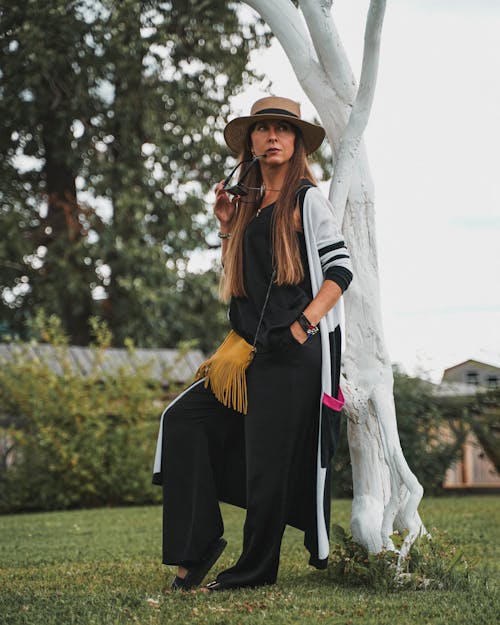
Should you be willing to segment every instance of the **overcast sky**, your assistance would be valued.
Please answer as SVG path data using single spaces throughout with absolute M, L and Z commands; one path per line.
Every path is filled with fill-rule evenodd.
M 375 187 L 377 235 L 385 335 L 392 361 L 400 363 L 408 373 L 424 373 L 439 381 L 443 369 L 470 358 L 500 365 L 500 1 L 496 0 L 388 0 L 383 33 L 379 75 L 374 105 L 365 138 Z M 254 54 L 253 65 L 272 80 L 271 92 L 301 101 L 304 117 L 311 119 L 314 113 L 278 43 L 271 50 Z M 345 45 L 355 74 L 359 75 L 367 0 L 338 0 L 334 3 L 337 27 Z M 231 101 L 234 114 L 247 114 L 252 101 L 267 94 L 255 87 Z

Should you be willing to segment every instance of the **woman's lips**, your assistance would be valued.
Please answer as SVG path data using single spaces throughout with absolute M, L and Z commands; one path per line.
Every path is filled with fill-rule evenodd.
M 274 154 L 279 152 L 280 150 L 277 148 L 268 148 L 270 149 L 266 150 L 266 154 Z

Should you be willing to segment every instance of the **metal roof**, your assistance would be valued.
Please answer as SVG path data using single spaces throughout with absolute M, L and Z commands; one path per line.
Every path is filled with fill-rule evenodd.
M 14 360 L 23 354 L 31 359 L 37 359 L 47 364 L 56 374 L 62 374 L 67 367 L 74 373 L 78 373 L 85 377 L 100 371 L 104 373 L 117 372 L 121 369 L 133 373 L 142 367 L 149 367 L 151 379 L 162 380 L 177 383 L 184 383 L 192 378 L 201 363 L 205 358 L 201 350 L 192 350 L 185 352 L 174 349 L 156 349 L 138 348 L 131 350 L 123 348 L 111 348 L 103 350 L 92 347 L 70 346 L 58 346 L 34 343 L 27 344 L 7 343 L 0 343 L 0 361 L 10 361 Z

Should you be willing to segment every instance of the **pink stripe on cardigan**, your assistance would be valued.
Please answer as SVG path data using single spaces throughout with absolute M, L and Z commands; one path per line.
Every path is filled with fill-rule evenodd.
M 341 388 L 339 386 L 337 398 L 333 398 L 333 397 L 324 392 L 322 400 L 323 404 L 335 411 L 339 411 L 344 407 L 345 401 Z

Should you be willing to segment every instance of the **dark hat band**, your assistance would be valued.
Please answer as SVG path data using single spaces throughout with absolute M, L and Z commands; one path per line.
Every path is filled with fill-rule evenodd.
M 295 118 L 300 120 L 299 116 L 289 111 L 283 109 L 273 108 L 266 108 L 268 109 L 263 109 L 256 112 L 255 115 L 268 114 L 276 114 L 294 117 Z

